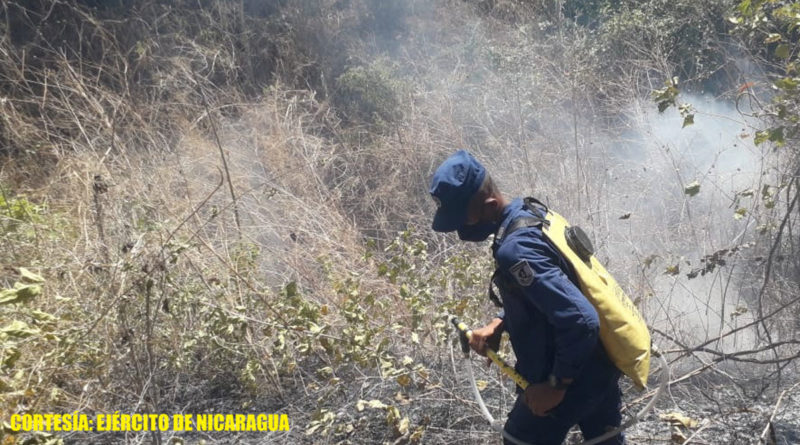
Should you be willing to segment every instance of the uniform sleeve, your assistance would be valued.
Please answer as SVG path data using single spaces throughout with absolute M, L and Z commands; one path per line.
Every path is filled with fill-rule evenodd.
M 559 266 L 560 255 L 545 241 L 535 236 L 510 236 L 498 251 L 497 260 L 500 268 L 512 282 L 519 285 L 522 289 L 521 295 L 543 313 L 550 324 L 554 327 L 555 337 L 555 358 L 552 373 L 558 378 L 575 378 L 594 351 L 597 344 L 599 332 L 599 320 L 596 310 L 581 292 L 569 279 Z M 506 318 L 514 315 L 505 313 Z

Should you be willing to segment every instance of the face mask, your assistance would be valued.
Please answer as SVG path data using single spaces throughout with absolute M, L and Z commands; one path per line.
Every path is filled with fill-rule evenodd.
M 491 222 L 485 222 L 472 225 L 465 225 L 457 231 L 460 239 L 464 241 L 468 241 L 479 242 L 485 240 L 498 229 L 498 224 Z

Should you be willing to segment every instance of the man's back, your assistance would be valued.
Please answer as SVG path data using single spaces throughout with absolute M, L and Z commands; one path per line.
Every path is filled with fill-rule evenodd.
M 602 345 L 596 334 L 599 324 L 596 311 L 580 291 L 572 268 L 545 238 L 539 226 L 522 227 L 508 234 L 509 227 L 519 218 L 537 216 L 525 209 L 520 199 L 515 199 L 505 209 L 498 233 L 499 237 L 493 246 L 493 253 L 498 265 L 499 286 L 502 294 L 505 313 L 504 328 L 509 333 L 516 356 L 518 371 L 531 382 L 544 382 L 552 371 L 563 371 L 557 368 L 557 358 L 561 359 L 559 368 L 570 368 L 575 362 L 584 363 L 583 356 L 588 357 L 582 370 L 562 369 L 569 374 L 574 374 L 578 386 L 585 380 L 577 377 L 585 371 L 610 382 L 618 372 L 608 360 Z M 533 276 L 520 282 L 516 275 L 527 273 L 517 269 L 528 266 Z M 557 345 L 559 341 L 570 346 L 557 357 Z

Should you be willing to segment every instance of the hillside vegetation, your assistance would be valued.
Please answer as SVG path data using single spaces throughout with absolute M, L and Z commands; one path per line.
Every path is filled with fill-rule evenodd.
M 431 174 L 441 160 L 460 147 L 475 153 L 509 196 L 536 195 L 592 235 L 599 256 L 640 306 L 672 368 L 670 393 L 643 422 L 627 432 L 630 443 L 796 443 L 800 440 L 799 240 L 800 4 L 786 0 L 637 1 L 585 0 L 239 0 L 0 0 L 0 420 L 17 413 L 286 413 L 291 432 L 47 433 L 0 431 L 2 445 L 77 443 L 501 443 L 472 402 L 448 314 L 477 327 L 495 314 L 485 292 L 493 268 L 488 244 L 467 244 L 429 229 L 435 205 L 426 191 Z M 514 402 L 513 385 L 493 368 L 477 371 L 490 409 L 500 418 Z M 637 412 L 648 398 L 626 382 L 626 413 Z M 667 372 L 654 365 L 652 382 Z

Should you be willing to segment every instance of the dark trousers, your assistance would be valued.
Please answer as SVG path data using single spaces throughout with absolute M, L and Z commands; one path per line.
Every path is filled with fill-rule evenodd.
M 525 404 L 523 394 L 519 395 L 505 425 L 506 431 L 519 440 L 536 445 L 558 445 L 562 443 L 571 427 L 577 424 L 581 430 L 585 440 L 597 437 L 621 425 L 621 393 L 617 381 L 605 388 L 593 388 L 592 390 L 568 389 L 563 401 L 545 417 L 535 416 Z M 624 445 L 624 434 L 620 434 L 603 442 L 602 445 Z M 505 440 L 505 445 L 510 445 L 511 441 Z

